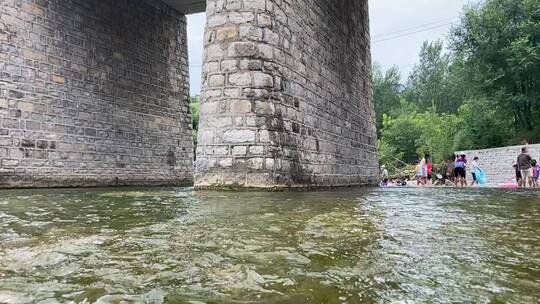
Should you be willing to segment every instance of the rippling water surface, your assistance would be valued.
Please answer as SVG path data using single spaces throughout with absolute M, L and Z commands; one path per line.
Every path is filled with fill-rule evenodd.
M 311 193 L 236 193 L 196 192 L 174 189 L 153 189 L 85 190 L 24 190 L 0 192 L 0 303 L 353 303 L 540 303 L 540 193 L 487 190 L 421 189 L 356 189 Z

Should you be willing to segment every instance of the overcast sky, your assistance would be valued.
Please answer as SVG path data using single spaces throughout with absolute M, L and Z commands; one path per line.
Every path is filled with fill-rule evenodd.
M 457 21 L 464 5 L 479 0 L 370 0 L 370 13 L 372 44 L 372 53 L 373 59 L 385 68 L 395 65 L 401 69 L 403 78 L 407 76 L 418 59 L 418 54 L 423 41 L 430 40 L 444 39 L 447 35 L 452 23 Z M 201 86 L 201 77 L 203 38 L 205 19 L 205 14 L 188 15 L 188 37 L 191 95 L 199 94 Z

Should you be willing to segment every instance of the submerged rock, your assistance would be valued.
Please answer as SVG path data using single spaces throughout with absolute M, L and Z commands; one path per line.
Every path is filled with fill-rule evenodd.
M 33 303 L 34 299 L 29 296 L 28 294 L 9 291 L 6 291 L 0 290 L 0 303 L 5 304 L 20 304 Z

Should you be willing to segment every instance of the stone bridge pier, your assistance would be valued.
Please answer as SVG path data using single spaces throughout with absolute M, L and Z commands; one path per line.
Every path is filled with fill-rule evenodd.
M 202 188 L 225 187 L 253 187 L 272 188 L 372 184 L 377 174 L 377 162 L 372 95 L 367 0 L 35 0 L 0 0 L 0 187 L 57 187 L 125 185 L 193 185 Z M 193 156 L 185 14 L 205 11 L 208 17 L 205 40 L 202 102 L 196 164 Z
M 378 173 L 374 111 L 371 88 L 371 65 L 368 9 L 367 0 L 208 0 L 204 60 L 202 103 L 197 152 L 196 186 L 203 188 L 220 186 L 269 188 L 320 186 L 337 186 L 374 184 Z

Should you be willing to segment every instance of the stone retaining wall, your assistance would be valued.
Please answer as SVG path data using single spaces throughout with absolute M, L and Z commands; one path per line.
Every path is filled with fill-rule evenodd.
M 183 184 L 192 182 L 192 160 L 191 119 L 188 107 L 188 80 L 185 17 L 159 1 L 103 0 L 57 0 L 41 1 L 1 0 L 0 8 L 0 187 L 82 186 Z
M 281 0 L 207 0 L 207 26 L 203 74 L 204 86 L 202 97 L 200 128 L 198 140 L 196 186 L 201 188 L 227 186 L 250 187 L 292 187 L 362 185 L 375 183 L 378 172 L 374 115 L 371 87 L 371 67 L 369 25 L 367 0 L 299 0 L 295 1 Z
M 475 156 L 479 156 L 479 164 L 486 172 L 488 180 L 488 184 L 493 185 L 498 185 L 510 180 L 515 181 L 515 173 L 512 165 L 517 162 L 517 157 L 521 152 L 521 148 L 526 145 L 522 145 L 518 146 L 513 146 L 489 149 L 480 150 L 460 151 L 455 153 L 465 152 L 469 162 L 471 162 Z M 534 159 L 540 160 L 540 144 L 533 145 L 528 145 L 529 152 Z M 470 173 L 470 163 L 467 174 L 467 178 L 470 183 L 472 180 Z

